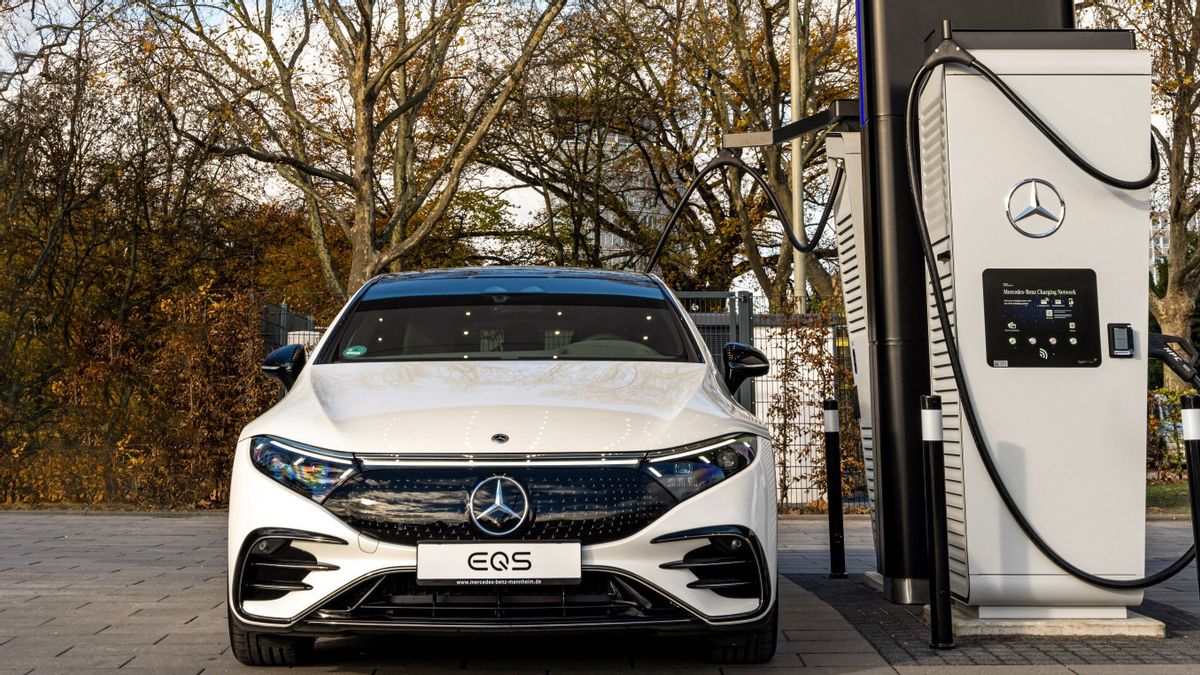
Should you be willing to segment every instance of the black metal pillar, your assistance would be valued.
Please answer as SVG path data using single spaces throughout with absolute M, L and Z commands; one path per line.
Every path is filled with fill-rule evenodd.
M 842 487 L 841 455 L 840 442 L 840 418 L 837 400 L 830 398 L 823 402 L 826 483 L 828 515 L 830 568 L 829 577 L 833 579 L 846 579 Z
M 877 564 L 888 600 L 901 603 L 924 603 L 927 598 L 928 565 L 924 539 L 924 511 L 919 400 L 929 389 L 924 268 L 905 166 L 904 104 L 909 83 L 924 60 L 924 37 L 948 18 L 961 28 L 994 29 L 1073 28 L 1073 4 L 1065 0 L 859 0 L 858 11 L 860 87 L 866 229 L 865 255 L 867 271 L 870 347 L 873 370 L 873 410 L 877 531 Z
M 1191 521 L 1193 532 L 1193 543 L 1200 553 L 1200 396 L 1188 395 L 1181 398 L 1181 413 L 1191 512 Z
M 927 538 L 931 572 L 929 581 L 930 595 L 929 607 L 930 611 L 931 646 L 936 649 L 945 649 L 954 647 L 951 596 L 949 577 L 949 562 L 942 409 L 941 398 L 937 396 L 922 396 L 921 403 L 923 449 L 925 465 L 925 483 L 927 507 Z

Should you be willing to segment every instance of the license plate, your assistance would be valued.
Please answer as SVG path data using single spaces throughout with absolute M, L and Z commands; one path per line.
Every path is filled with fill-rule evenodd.
M 581 545 L 577 542 L 504 542 L 454 543 L 422 542 L 417 545 L 417 584 L 424 585 L 486 586 L 563 584 L 579 583 L 581 575 Z

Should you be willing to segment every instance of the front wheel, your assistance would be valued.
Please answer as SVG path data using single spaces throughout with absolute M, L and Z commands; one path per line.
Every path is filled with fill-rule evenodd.
M 231 649 L 235 657 L 240 663 L 252 666 L 293 666 L 302 664 L 309 659 L 312 653 L 315 639 L 305 637 L 268 635 L 247 631 L 238 624 L 230 611 L 227 616 Z
M 718 633 L 708 638 L 711 661 L 722 664 L 751 664 L 764 663 L 770 660 L 776 652 L 778 632 L 778 602 L 772 608 L 764 621 L 754 628 L 742 633 Z

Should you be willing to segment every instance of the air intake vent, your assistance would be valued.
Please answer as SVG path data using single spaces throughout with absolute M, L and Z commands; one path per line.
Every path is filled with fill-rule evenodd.
M 769 595 L 769 584 L 766 579 L 767 569 L 761 550 L 753 534 L 746 528 L 734 526 L 719 526 L 686 531 L 658 537 L 652 543 L 660 543 L 691 540 L 704 544 L 686 553 L 682 560 L 664 563 L 660 567 L 667 569 L 683 569 L 689 571 L 697 578 L 688 584 L 688 588 L 705 589 L 724 597 L 732 598 L 765 600 Z
M 305 619 L 310 623 L 328 625 L 398 625 L 416 621 L 425 626 L 454 625 L 501 625 L 515 627 L 551 622 L 558 625 L 577 623 L 628 623 L 691 622 L 692 617 L 657 591 L 634 579 L 608 572 L 584 571 L 580 583 L 566 586 L 434 587 L 417 585 L 414 572 L 392 573 L 363 581 L 332 599 Z
M 314 555 L 293 545 L 294 541 L 309 541 L 344 544 L 342 540 L 317 534 L 286 530 L 261 530 L 253 533 L 247 538 L 241 558 L 239 584 L 240 601 L 266 601 L 278 599 L 291 592 L 311 590 L 312 586 L 304 581 L 310 573 L 339 569 L 336 565 L 319 562 Z

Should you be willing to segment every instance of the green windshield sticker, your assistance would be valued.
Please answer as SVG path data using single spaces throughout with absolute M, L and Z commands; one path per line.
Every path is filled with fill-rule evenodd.
M 343 356 L 349 358 L 356 358 L 362 356 L 367 352 L 367 348 L 362 345 L 353 345 L 343 349 Z

